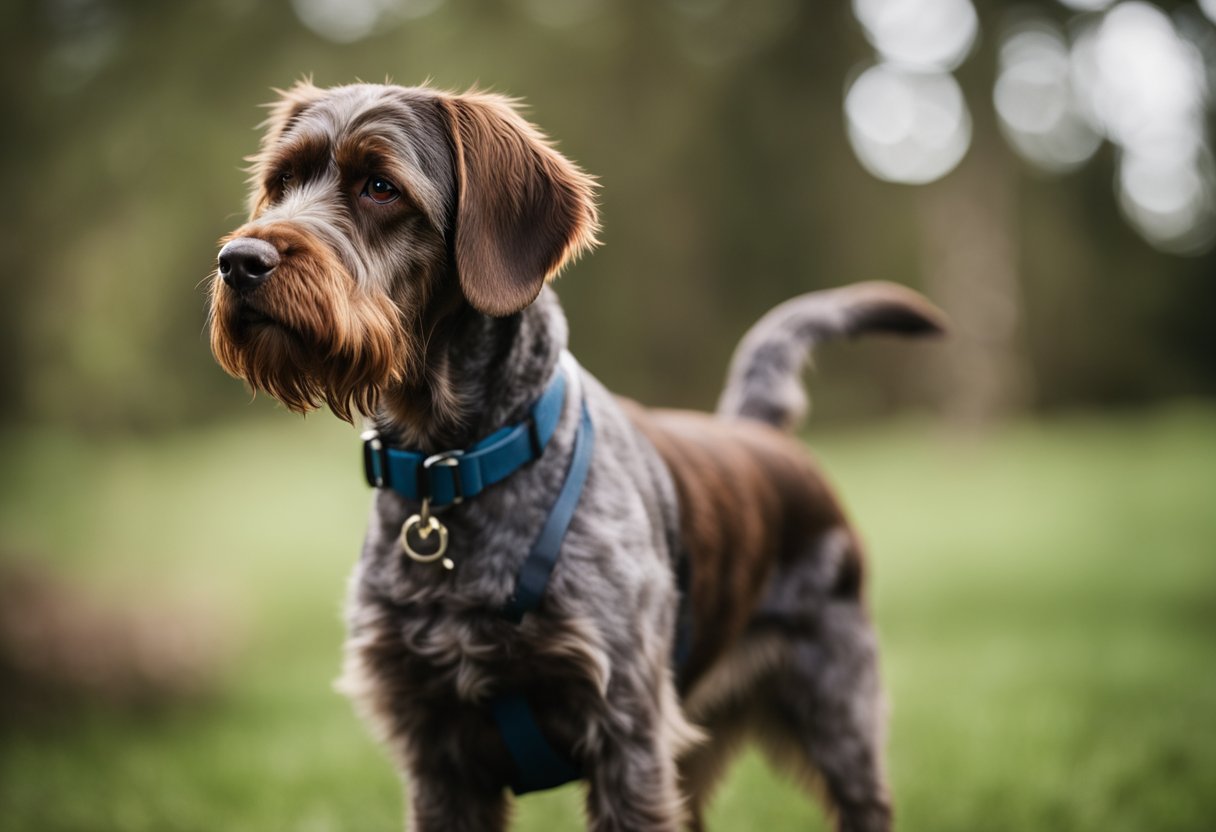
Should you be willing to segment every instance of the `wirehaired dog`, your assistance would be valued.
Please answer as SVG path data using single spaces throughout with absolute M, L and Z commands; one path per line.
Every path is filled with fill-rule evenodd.
M 596 830 L 674 830 L 684 821 L 697 828 L 712 788 L 742 737 L 756 736 L 784 762 L 822 786 L 841 830 L 886 830 L 892 819 L 882 764 L 883 712 L 874 635 L 865 608 L 863 551 L 836 498 L 791 430 L 806 410 L 800 374 L 811 347 L 827 338 L 879 331 L 918 335 L 939 331 L 940 315 L 921 296 L 891 284 L 872 283 L 797 297 L 765 316 L 741 341 L 715 415 L 646 409 L 614 396 L 564 355 L 568 327 L 547 280 L 597 241 L 593 182 L 499 95 L 360 84 L 324 90 L 301 82 L 274 103 L 252 170 L 251 219 L 225 239 L 211 291 L 211 345 L 222 368 L 298 412 L 326 405 L 345 420 L 362 413 L 376 429 L 366 445 L 368 478 L 377 486 L 367 537 L 350 588 L 344 685 L 404 771 L 413 829 L 447 831 L 504 829 L 509 813 L 508 785 L 517 792 L 551 784 L 530 769 L 561 763 L 585 782 L 588 823 Z

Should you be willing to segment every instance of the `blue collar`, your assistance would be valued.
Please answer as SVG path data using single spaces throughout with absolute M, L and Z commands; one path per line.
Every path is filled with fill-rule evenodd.
M 375 430 L 364 433 L 364 470 L 368 484 L 377 488 L 390 488 L 412 502 L 428 498 L 433 509 L 454 504 L 475 496 L 487 487 L 505 479 L 520 468 L 540 457 L 556 428 L 562 413 L 567 385 L 566 374 L 560 362 L 552 379 L 523 422 L 503 427 L 466 449 L 429 454 L 387 446 Z

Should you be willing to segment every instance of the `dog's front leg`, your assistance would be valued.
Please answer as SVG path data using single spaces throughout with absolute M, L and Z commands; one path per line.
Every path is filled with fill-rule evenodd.
M 500 832 L 506 829 L 509 809 L 504 789 L 472 785 L 457 773 L 422 769 L 411 765 L 407 780 L 409 832 Z
M 631 691 L 618 693 L 613 702 L 614 709 L 593 766 L 588 771 L 587 812 L 592 832 L 675 832 L 679 827 L 683 811 L 674 759 L 678 751 L 676 745 L 689 730 L 680 713 L 672 683 L 665 672 L 656 672 L 655 678 Z

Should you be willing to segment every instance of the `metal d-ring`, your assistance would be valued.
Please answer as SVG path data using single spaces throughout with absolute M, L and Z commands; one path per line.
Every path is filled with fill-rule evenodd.
M 419 513 L 409 517 L 401 527 L 400 542 L 403 550 L 410 559 L 422 563 L 429 563 L 443 558 L 443 566 L 449 570 L 455 567 L 451 559 L 444 557 L 448 544 L 448 531 L 445 525 L 430 513 L 429 499 L 424 499 Z M 438 533 L 438 544 L 433 552 L 421 552 L 414 547 L 410 540 L 411 533 L 416 533 L 421 541 L 426 541 L 432 533 Z

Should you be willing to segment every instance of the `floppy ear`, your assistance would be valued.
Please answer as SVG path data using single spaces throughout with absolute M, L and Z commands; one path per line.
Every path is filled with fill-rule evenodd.
M 547 279 L 555 275 L 565 263 L 596 243 L 597 220 L 593 179 L 551 147 L 547 139 L 515 111 L 509 99 L 491 94 L 473 92 L 440 98 L 448 113 L 456 160 L 457 197 L 454 248 L 457 271 L 464 296 L 475 309 L 491 316 L 504 316 L 519 312 L 534 301 Z
M 247 170 L 250 175 L 250 213 L 256 213 L 266 200 L 264 184 L 271 152 L 282 137 L 308 108 L 325 96 L 325 90 L 314 86 L 310 79 L 304 77 L 286 90 L 274 88 L 279 99 L 264 105 L 268 111 L 267 117 L 259 126 L 263 131 L 257 153 L 245 159 L 251 164 Z

